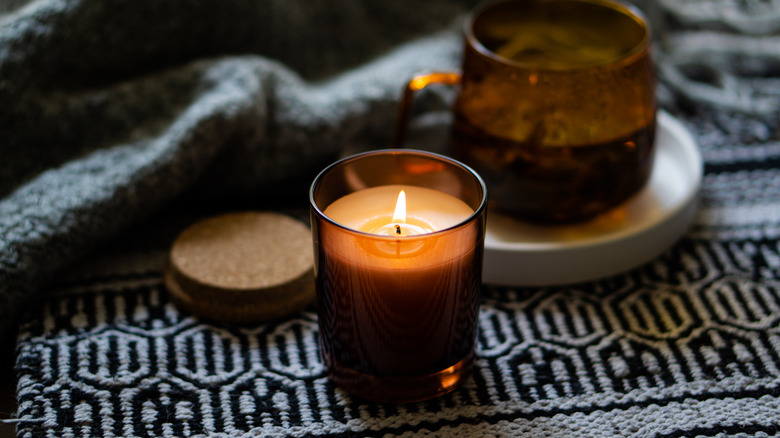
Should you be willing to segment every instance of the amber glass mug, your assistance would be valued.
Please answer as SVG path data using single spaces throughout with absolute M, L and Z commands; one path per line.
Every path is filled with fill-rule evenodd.
M 465 26 L 465 45 L 461 72 L 436 72 L 417 76 L 408 83 L 401 105 L 394 143 L 400 147 L 404 140 L 409 109 L 416 91 L 431 84 L 441 83 L 460 86 L 453 108 L 454 119 L 451 133 L 451 155 L 476 170 L 487 183 L 490 193 L 490 207 L 524 220 L 546 223 L 569 223 L 587 220 L 620 204 L 644 187 L 652 170 L 657 107 L 650 30 L 644 17 L 632 7 L 611 0 L 499 0 L 480 4 L 468 17 Z

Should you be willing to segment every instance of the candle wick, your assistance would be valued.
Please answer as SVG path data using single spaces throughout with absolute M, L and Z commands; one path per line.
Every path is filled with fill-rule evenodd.
M 395 225 L 396 229 L 396 234 L 399 235 L 401 234 L 401 230 L 400 225 L 395 224 L 397 225 Z

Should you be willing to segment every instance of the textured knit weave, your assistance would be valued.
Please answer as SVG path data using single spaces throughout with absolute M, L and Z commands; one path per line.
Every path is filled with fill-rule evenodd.
M 225 198 L 262 200 L 288 180 L 302 186 L 346 147 L 367 149 L 388 146 L 398 95 L 407 77 L 420 70 L 456 67 L 460 47 L 458 18 L 467 8 L 453 1 L 436 0 L 412 7 L 413 1 L 380 2 L 344 0 L 336 8 L 328 1 L 178 1 L 161 3 L 155 0 L 49 0 L 32 2 L 0 18 L 0 248 L 0 334 L 6 334 L 22 303 L 30 303 L 41 284 L 82 256 L 183 193 L 202 204 Z
M 401 84 L 414 70 L 456 66 L 460 48 L 457 25 L 468 5 L 429 1 L 415 14 L 404 13 L 412 2 L 346 2 L 336 11 L 325 2 L 240 2 L 57 1 L 39 0 L 0 19 L 0 177 L 0 321 L 7 327 L 24 302 L 31 303 L 18 339 L 18 432 L 22 437 L 103 436 L 656 436 L 661 437 L 780 436 L 780 127 L 771 105 L 778 100 L 780 72 L 770 50 L 776 29 L 758 27 L 776 2 L 729 2 L 670 0 L 649 3 L 658 30 L 662 103 L 691 130 L 706 160 L 701 205 L 691 230 L 662 256 L 631 272 L 591 283 L 549 288 L 484 288 L 480 314 L 477 365 L 472 377 L 457 391 L 430 402 L 402 405 L 371 403 L 350 397 L 326 381 L 318 354 L 316 312 L 312 309 L 276 323 L 239 328 L 202 320 L 170 304 L 159 271 L 173 236 L 194 219 L 239 204 L 257 207 L 271 188 L 306 186 L 311 174 L 346 149 L 372 148 L 387 143 Z M 446 106 L 433 98 L 419 109 L 415 132 L 436 139 L 446 125 Z M 696 50 L 669 43 L 698 35 L 743 44 L 741 51 L 701 43 Z M 114 238 L 108 248 L 82 261 L 82 255 Z M 736 24 L 751 23 L 748 34 Z

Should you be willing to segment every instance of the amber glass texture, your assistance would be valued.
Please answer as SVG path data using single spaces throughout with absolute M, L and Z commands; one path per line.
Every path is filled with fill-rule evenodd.
M 348 392 L 371 400 L 401 402 L 425 400 L 451 391 L 469 375 L 473 364 L 480 290 L 486 214 L 486 191 L 484 183 L 472 170 L 449 158 L 413 150 L 393 150 L 366 153 L 342 160 L 325 169 L 313 182 L 310 194 L 312 231 L 315 260 L 315 273 L 322 358 L 330 379 Z M 332 202 L 357 190 L 391 184 L 413 185 L 438 190 L 461 199 L 475 211 L 464 221 L 450 228 L 416 236 L 395 237 L 374 235 L 347 228 L 333 221 L 323 213 Z
M 574 222 L 588 219 L 621 203 L 644 186 L 652 170 L 656 111 L 654 66 L 651 57 L 651 35 L 646 22 L 639 12 L 620 3 L 603 0 L 526 0 L 492 2 L 477 8 L 467 21 L 461 85 L 454 107 L 452 135 L 453 156 L 474 168 L 486 181 L 491 193 L 491 206 L 524 219 L 542 222 Z

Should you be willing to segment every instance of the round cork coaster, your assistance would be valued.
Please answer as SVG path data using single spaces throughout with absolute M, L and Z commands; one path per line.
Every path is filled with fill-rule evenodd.
M 213 217 L 194 224 L 179 235 L 172 246 L 164 274 L 164 282 L 173 301 L 181 307 L 201 316 L 222 321 L 242 324 L 263 322 L 284 317 L 302 309 L 312 301 L 314 296 L 313 261 L 310 230 L 303 223 L 282 214 L 266 212 L 242 212 Z

